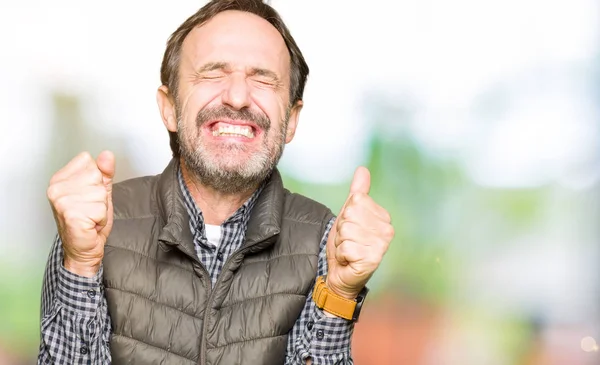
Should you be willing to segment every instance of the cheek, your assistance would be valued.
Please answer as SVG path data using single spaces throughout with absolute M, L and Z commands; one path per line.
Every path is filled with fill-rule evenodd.
M 277 133 L 280 133 L 282 122 L 286 115 L 287 98 L 282 97 L 279 93 L 272 90 L 253 90 L 252 97 L 253 101 L 262 112 L 267 115 L 272 125 L 272 127 L 269 134 L 272 135 L 273 130 L 275 129 Z
M 192 115 L 194 119 L 199 111 L 217 100 L 221 94 L 223 88 L 213 84 L 197 84 L 187 88 L 183 93 L 183 96 L 180 98 L 183 112 L 183 117 L 186 118 L 186 115 Z

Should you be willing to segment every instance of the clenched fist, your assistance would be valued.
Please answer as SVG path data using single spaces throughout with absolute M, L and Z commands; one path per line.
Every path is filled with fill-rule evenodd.
M 98 272 L 104 253 L 104 245 L 111 230 L 113 221 L 112 192 L 112 185 L 115 169 L 115 157 L 110 151 L 103 151 L 95 161 L 90 154 L 86 152 L 80 154 L 74 158 L 51 178 L 47 193 L 52 208 L 64 251 L 64 267 L 71 272 L 83 276 L 92 277 Z
M 394 235 L 390 214 L 369 196 L 370 184 L 370 174 L 367 168 L 359 167 L 356 171 L 352 182 L 349 195 L 329 234 L 327 245 L 327 259 L 328 265 L 327 286 L 337 294 L 350 299 L 354 299 L 365 285 L 380 263 Z

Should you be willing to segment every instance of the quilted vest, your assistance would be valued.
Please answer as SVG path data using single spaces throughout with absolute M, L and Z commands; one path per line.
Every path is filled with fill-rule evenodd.
M 161 175 L 132 179 L 115 185 L 113 189 L 114 226 L 105 248 L 103 283 L 112 324 L 111 349 L 113 364 L 232 365 L 236 364 L 269 365 L 284 363 L 288 336 L 304 305 L 316 278 L 319 246 L 326 224 L 333 216 L 328 208 L 307 198 L 285 190 L 279 173 L 275 170 L 258 198 L 251 214 L 243 246 L 228 258 L 214 287 L 207 272 L 196 255 L 181 191 L 176 178 L 177 164 L 173 159 Z

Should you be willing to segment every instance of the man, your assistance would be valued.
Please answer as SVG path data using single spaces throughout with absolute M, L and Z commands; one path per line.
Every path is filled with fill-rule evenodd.
M 109 152 L 102 152 L 95 161 L 87 152 L 77 156 L 53 176 L 47 191 L 59 232 L 51 253 L 44 280 L 41 329 L 42 335 L 38 363 L 69 364 L 306 364 L 351 364 L 350 337 L 366 292 L 366 283 L 379 264 L 394 234 L 388 213 L 368 196 L 370 181 L 368 170 L 361 167 L 356 171 L 347 200 L 337 219 L 323 205 L 285 190 L 276 167 L 285 145 L 292 140 L 296 131 L 308 69 L 301 52 L 277 12 L 259 0 L 213 0 L 188 19 L 170 36 L 163 61 L 157 99 L 161 116 L 170 136 L 174 158 L 162 174 L 113 184 L 115 157 Z

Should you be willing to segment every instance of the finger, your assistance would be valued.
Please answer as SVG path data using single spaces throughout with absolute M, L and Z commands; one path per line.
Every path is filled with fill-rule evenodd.
M 368 194 L 370 189 L 370 173 L 368 169 L 364 167 L 359 166 L 356 170 L 353 177 L 350 188 L 350 192 L 340 211 L 343 211 L 350 201 L 355 194 Z
M 363 205 L 352 205 L 347 207 L 341 214 L 339 218 L 339 222 L 337 224 L 338 230 L 340 225 L 345 222 L 351 222 L 356 223 L 370 229 L 370 230 L 375 231 L 379 230 L 383 225 L 388 225 L 391 223 L 385 219 L 386 217 L 382 217 L 376 214 L 370 209 Z
M 52 185 L 48 190 L 48 195 L 50 200 L 57 208 L 60 206 L 68 207 L 80 202 L 100 202 L 107 203 L 107 193 L 106 188 L 102 185 L 85 185 L 83 186 L 77 183 L 70 181 L 66 181 Z
M 101 171 L 100 171 L 92 160 L 92 164 L 88 165 L 83 169 L 73 172 L 72 174 L 61 180 L 51 182 L 50 186 L 51 185 L 61 184 L 67 182 L 73 184 L 73 186 L 80 185 L 80 186 L 93 185 L 103 185 L 103 176 Z
M 357 262 L 366 257 L 367 253 L 365 247 L 353 241 L 349 240 L 345 240 L 336 248 L 335 255 L 336 260 L 339 264 L 345 266 Z
M 379 223 L 376 229 L 371 229 L 365 226 L 353 223 L 345 223 L 339 232 L 335 244 L 337 247 L 346 241 L 352 241 L 362 246 L 371 253 L 385 253 L 388 249 L 391 242 L 394 236 L 394 228 L 389 224 L 383 223 Z
M 389 223 L 391 222 L 391 217 L 389 213 L 382 207 L 373 200 L 369 195 L 363 194 L 353 194 L 348 200 L 344 207 L 344 209 L 340 212 L 340 216 L 343 216 L 347 214 L 346 211 L 348 210 L 352 211 L 357 209 L 361 209 L 361 207 L 366 209 L 378 217 L 383 221 Z
M 81 171 L 86 170 L 87 167 L 94 162 L 92 156 L 87 152 L 81 152 L 71 160 L 64 167 L 54 174 L 50 181 L 50 184 L 67 179 L 71 176 Z
M 382 245 L 382 243 L 386 241 L 388 237 L 388 224 L 380 222 L 374 227 L 366 226 L 352 222 L 344 222 L 338 230 L 335 244 L 338 246 L 344 241 L 348 240 L 356 242 L 362 245 L 377 248 Z
M 350 194 L 354 194 L 358 193 L 369 194 L 370 188 L 371 179 L 370 178 L 370 172 L 366 167 L 360 166 L 356 169 L 350 188 Z
M 79 231 L 88 231 L 94 229 L 106 219 L 106 204 L 99 202 L 91 202 L 87 203 L 81 203 L 76 206 L 75 209 L 70 209 L 64 212 L 62 217 L 65 223 L 66 229 L 73 229 Z
M 88 229 L 98 229 L 98 225 L 101 228 L 106 226 L 107 218 L 107 209 L 105 203 L 93 202 L 89 202 L 87 203 L 83 203 L 80 205 L 81 213 L 90 219 L 90 225 L 85 227 Z
M 53 209 L 55 211 L 59 221 L 63 222 L 60 226 L 74 227 L 82 229 L 91 229 L 97 224 L 106 225 L 105 221 L 107 214 L 107 203 L 102 201 L 96 201 L 74 202 L 72 196 L 67 196 L 58 201 L 54 206 Z M 100 210 L 97 213 L 96 209 Z
M 99 154 L 96 163 L 98 168 L 102 174 L 103 180 L 104 185 L 107 187 L 110 194 L 112 187 L 112 183 L 115 173 L 115 158 L 114 154 L 110 151 L 104 151 Z
M 77 202 L 88 203 L 104 203 L 105 205 L 108 203 L 107 198 L 108 196 L 106 188 L 102 185 L 95 185 L 91 186 L 87 186 L 83 187 L 73 195 Z

